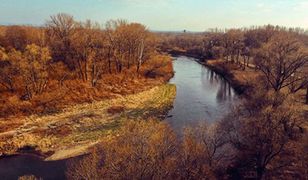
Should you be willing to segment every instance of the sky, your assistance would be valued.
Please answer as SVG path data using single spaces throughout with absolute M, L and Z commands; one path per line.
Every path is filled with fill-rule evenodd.
M 130 22 L 136 22 L 144 24 L 151 30 L 168 31 L 179 31 L 183 30 L 194 31 L 203 31 L 212 28 L 232 28 L 249 27 L 253 25 L 264 25 L 269 24 L 290 27 L 295 27 L 308 28 L 308 0 L 0 0 L 0 24 L 12 24 L 43 25 L 49 19 L 50 15 L 54 15 L 58 13 L 67 13 L 73 15 L 76 20 L 81 21 L 88 19 L 98 22 L 102 24 L 111 19 L 124 19 Z

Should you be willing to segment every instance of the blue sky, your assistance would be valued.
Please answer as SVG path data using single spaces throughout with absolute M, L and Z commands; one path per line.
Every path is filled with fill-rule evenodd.
M 103 23 L 111 19 L 125 19 L 131 22 L 139 22 L 145 24 L 150 30 L 181 30 L 186 29 L 192 31 L 202 31 L 211 28 L 216 28 L 248 27 L 252 25 L 262 25 L 266 24 L 281 25 L 289 27 L 297 27 L 308 28 L 308 0 L 0 0 L 0 24 L 22 24 L 43 25 L 49 16 L 61 12 L 68 13 L 72 15 L 78 20 L 90 19 L 98 22 Z

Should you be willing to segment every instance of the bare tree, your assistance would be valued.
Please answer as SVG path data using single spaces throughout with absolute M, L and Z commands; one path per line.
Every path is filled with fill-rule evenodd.
M 224 145 L 227 145 L 227 140 L 224 132 L 220 130 L 219 124 L 211 124 L 213 125 L 205 124 L 201 124 L 197 127 L 191 128 L 186 129 L 182 147 L 181 152 L 181 161 L 183 169 L 181 170 L 181 174 L 183 179 L 197 179 L 206 177 L 209 178 L 214 178 L 217 170 L 223 166 L 223 162 L 225 159 L 227 150 Z
M 72 41 L 71 43 L 74 33 L 75 35 L 77 24 L 72 16 L 69 15 L 64 13 L 61 13 L 50 17 L 52 18 L 46 23 L 47 29 L 46 33 L 47 33 L 48 42 L 53 54 L 52 54 L 54 59 L 57 60 L 61 60 L 65 63 L 71 68 L 74 68 L 74 65 L 72 57 Z
M 266 78 L 270 86 L 276 91 L 280 91 L 281 88 L 287 87 L 295 83 L 302 81 L 306 81 L 307 77 L 299 75 L 306 69 L 302 68 L 308 63 L 308 55 L 307 50 L 293 35 L 286 32 L 281 32 L 276 34 L 271 38 L 269 42 L 263 45 L 258 51 L 255 58 L 255 62 L 263 74 Z
M 292 157 L 292 153 L 295 145 L 300 136 L 300 130 L 298 127 L 301 121 L 294 111 L 289 109 L 289 105 L 284 100 L 281 95 L 261 94 L 253 99 L 251 99 L 238 108 L 234 112 L 230 117 L 225 119 L 223 125 L 228 133 L 230 142 L 237 152 L 234 158 L 237 169 L 241 169 L 245 172 L 256 172 L 256 179 L 261 179 L 277 171 L 283 172 L 284 168 L 291 166 L 293 162 Z
M 104 71 L 105 60 L 107 51 L 106 47 L 104 45 L 104 35 L 98 23 L 93 23 L 89 20 L 85 23 L 81 24 L 81 27 L 78 29 L 77 36 L 74 41 L 75 61 L 77 61 L 77 66 L 79 70 L 79 74 L 84 81 L 90 81 L 93 87 L 97 82 L 100 78 Z

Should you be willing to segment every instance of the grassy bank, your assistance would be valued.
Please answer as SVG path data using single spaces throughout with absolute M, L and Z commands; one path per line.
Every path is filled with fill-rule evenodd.
M 125 121 L 139 119 L 163 119 L 168 109 L 171 108 L 176 93 L 176 89 L 174 85 L 167 84 L 155 87 L 137 94 L 122 96 L 117 98 L 78 105 L 65 109 L 61 112 L 56 114 L 43 116 L 35 115 L 30 116 L 23 119 L 23 124 L 9 131 L 0 134 L 0 154 L 13 154 L 23 149 L 31 149 L 41 153 L 51 155 L 46 159 L 51 160 L 57 160 L 79 155 L 85 153 L 89 147 L 99 142 L 103 138 L 108 138 L 108 136 L 116 131 L 118 127 L 122 125 Z

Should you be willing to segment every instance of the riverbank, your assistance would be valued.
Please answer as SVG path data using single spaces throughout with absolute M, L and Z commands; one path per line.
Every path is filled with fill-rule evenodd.
M 245 93 L 249 93 L 249 89 L 254 88 L 254 82 L 261 76 L 260 72 L 255 70 L 255 68 L 247 68 L 244 70 L 236 64 L 227 63 L 222 60 L 206 60 L 203 64 L 224 77 L 233 87 L 237 92 L 245 94 Z M 305 104 L 305 89 L 301 90 L 295 94 L 289 94 L 287 89 L 282 89 L 282 93 L 288 94 L 288 95 L 286 100 L 295 111 L 299 113 L 299 117 L 303 120 L 300 127 L 308 131 L 308 105 Z
M 126 121 L 140 119 L 164 119 L 166 114 L 171 107 L 176 93 L 176 87 L 170 84 L 153 87 L 155 88 L 135 94 L 117 97 L 117 98 L 78 105 L 68 108 L 57 114 L 41 116 L 37 115 L 30 116 L 23 119 L 23 125 L 4 133 L 0 134 L 1 141 L 0 144 L 0 152 L 4 155 L 23 153 L 27 150 L 43 155 L 48 160 L 57 160 L 64 159 L 80 155 L 86 153 L 89 148 L 101 141 L 102 138 L 107 138 L 112 134 Z
M 249 69 L 248 67 L 245 74 L 242 73 L 242 69 L 238 67 L 238 66 L 234 64 L 226 63 L 225 61 L 219 60 L 209 60 L 205 59 L 203 55 L 201 55 L 194 53 L 190 53 L 184 50 L 174 49 L 170 50 L 166 52 L 172 56 L 185 56 L 193 58 L 195 58 L 197 62 L 209 68 L 213 71 L 221 76 L 229 82 L 236 92 L 236 93 L 240 95 L 245 93 L 245 91 L 251 88 L 252 88 L 251 81 L 251 79 L 255 79 L 260 75 L 253 69 Z
M 256 79 L 261 75 L 253 69 L 251 69 L 247 68 L 244 72 L 243 74 L 243 70 L 235 64 L 226 63 L 225 61 L 221 60 L 207 60 L 201 63 L 208 67 L 212 70 L 219 74 L 227 80 L 235 90 L 238 94 L 245 94 L 245 92 L 251 88 L 253 88 L 253 85 L 251 84 L 252 80 Z
M 187 52 L 186 50 L 178 49 L 168 49 L 170 50 L 166 50 L 165 52 L 170 55 L 173 56 L 184 56 L 193 58 L 203 61 L 204 57 L 205 58 L 202 54 L 198 54 L 193 52 Z

